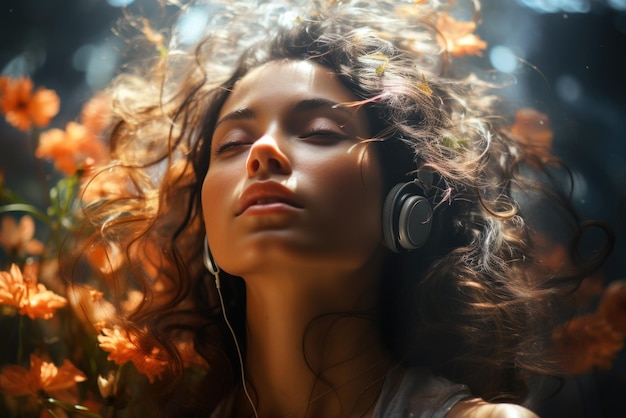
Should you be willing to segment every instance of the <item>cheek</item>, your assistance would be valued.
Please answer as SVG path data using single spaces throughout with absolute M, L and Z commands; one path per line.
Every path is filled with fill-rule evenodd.
M 372 153 L 363 148 L 361 151 L 353 155 L 349 163 L 340 163 L 345 174 L 336 176 L 336 181 L 345 178 L 344 187 L 348 193 L 345 194 L 351 196 L 359 203 L 371 208 L 378 208 L 382 202 L 382 183 L 380 167 L 376 158 Z
M 326 203 L 333 211 L 328 215 L 335 218 L 335 223 L 340 222 L 344 228 L 353 225 L 374 230 L 380 227 L 382 207 L 382 184 L 380 168 L 377 160 L 373 154 L 362 151 L 355 155 L 350 155 L 351 158 L 342 158 L 333 160 L 331 164 L 325 164 L 326 170 L 323 187 L 330 191 Z
M 211 229 L 212 213 L 213 197 L 214 193 L 210 179 L 206 176 L 204 180 L 202 186 L 201 197 L 203 218 L 207 235 L 209 230 Z
M 223 223 L 222 219 L 225 212 L 225 200 L 227 187 L 226 183 L 227 177 L 213 172 L 209 171 L 205 177 L 202 188 L 202 208 L 207 236 L 212 243 L 216 241 L 210 237 L 220 232 L 220 227 Z

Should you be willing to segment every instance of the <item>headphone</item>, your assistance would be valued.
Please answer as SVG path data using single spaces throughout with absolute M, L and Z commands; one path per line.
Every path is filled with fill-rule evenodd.
M 259 418 L 259 416 L 254 402 L 247 389 L 244 365 L 241 349 L 237 339 L 237 336 L 230 322 L 227 314 L 223 296 L 221 290 L 219 273 L 220 275 L 220 270 L 214 260 L 209 248 L 207 236 L 205 236 L 203 252 L 203 262 L 208 271 L 214 276 L 217 292 L 219 298 L 222 314 L 225 322 L 232 336 L 236 349 L 239 361 L 240 371 L 243 388 L 244 393 L 252 409 L 255 418 Z
M 210 273 L 217 278 L 219 274 L 220 270 L 215 262 L 209 249 L 208 243 L 208 239 L 205 237 L 204 243 L 203 260 L 205 266 Z M 219 279 L 218 284 L 219 286 Z
M 432 223 L 432 208 L 428 201 L 423 195 L 423 190 L 419 178 L 410 182 L 397 184 L 391 189 L 386 198 L 383 207 L 383 214 L 382 227 L 384 241 L 391 250 L 397 253 L 405 253 L 423 246 L 429 237 Z M 203 260 L 205 268 L 218 279 L 220 270 L 213 258 L 208 246 L 208 241 L 205 236 L 204 245 Z M 219 287 L 219 278 L 216 283 Z
M 385 200 L 383 208 L 383 220 L 382 225 L 384 241 L 391 250 L 397 253 L 405 253 L 423 246 L 426 242 L 430 234 L 433 212 L 430 204 L 423 194 L 424 192 L 420 176 L 411 182 L 396 184 L 390 191 Z

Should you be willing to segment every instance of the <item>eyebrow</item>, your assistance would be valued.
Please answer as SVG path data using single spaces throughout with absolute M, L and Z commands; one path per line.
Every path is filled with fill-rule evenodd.
M 217 121 L 215 127 L 216 127 L 225 122 L 233 120 L 239 120 L 252 119 L 255 115 L 251 109 L 247 108 L 241 108 L 227 114 Z
M 313 98 L 300 101 L 294 106 L 293 111 L 296 113 L 303 113 L 309 111 L 316 110 L 321 108 L 325 108 L 336 109 L 341 111 L 352 116 L 352 112 L 346 107 L 341 104 L 328 99 L 320 98 Z
M 304 113 L 322 108 L 336 109 L 352 117 L 353 115 L 349 108 L 345 107 L 340 103 L 328 99 L 320 98 L 313 98 L 311 99 L 307 99 L 300 101 L 293 106 L 292 111 L 295 113 Z M 249 108 L 241 108 L 227 114 L 217 121 L 216 127 L 227 121 L 251 119 L 255 117 L 255 112 Z

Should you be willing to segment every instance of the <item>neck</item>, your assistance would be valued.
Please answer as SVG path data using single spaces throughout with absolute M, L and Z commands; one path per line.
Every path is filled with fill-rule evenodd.
M 370 413 L 378 398 L 389 363 L 388 358 L 381 344 L 377 319 L 377 279 L 361 271 L 337 278 L 327 274 L 284 274 L 261 278 L 257 277 L 246 279 L 247 325 L 246 379 L 252 387 L 257 403 L 259 417 L 366 416 Z

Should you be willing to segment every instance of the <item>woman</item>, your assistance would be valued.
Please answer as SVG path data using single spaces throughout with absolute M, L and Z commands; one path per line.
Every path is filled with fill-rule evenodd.
M 212 4 L 212 32 L 196 47 L 191 67 L 174 51 L 145 80 L 123 75 L 113 87 L 119 118 L 111 136 L 113 167 L 98 175 L 122 171 L 128 175 L 127 187 L 85 208 L 85 216 L 97 229 L 96 239 L 125 249 L 125 262 L 109 282 L 119 295 L 131 289 L 142 289 L 144 300 L 126 319 L 128 328 L 148 330 L 143 336 L 147 353 L 156 347 L 171 357 L 172 375 L 181 375 L 184 365 L 177 343 L 191 337 L 208 370 L 199 381 L 188 380 L 158 398 L 163 415 L 229 417 L 428 417 L 535 416 L 518 403 L 530 402 L 539 390 L 536 377 L 553 375 L 557 371 L 546 351 L 552 321 L 558 318 L 553 302 L 575 284 L 577 274 L 556 275 L 538 267 L 530 229 L 521 209 L 522 191 L 534 195 L 548 190 L 535 184 L 550 158 L 511 133 L 495 115 L 488 85 L 473 77 L 453 77 L 448 68 L 452 62 L 435 27 L 445 9 L 417 1 L 399 8 L 389 1 L 316 3 L 308 12 L 291 4 Z M 148 94 L 160 88 L 158 101 Z

